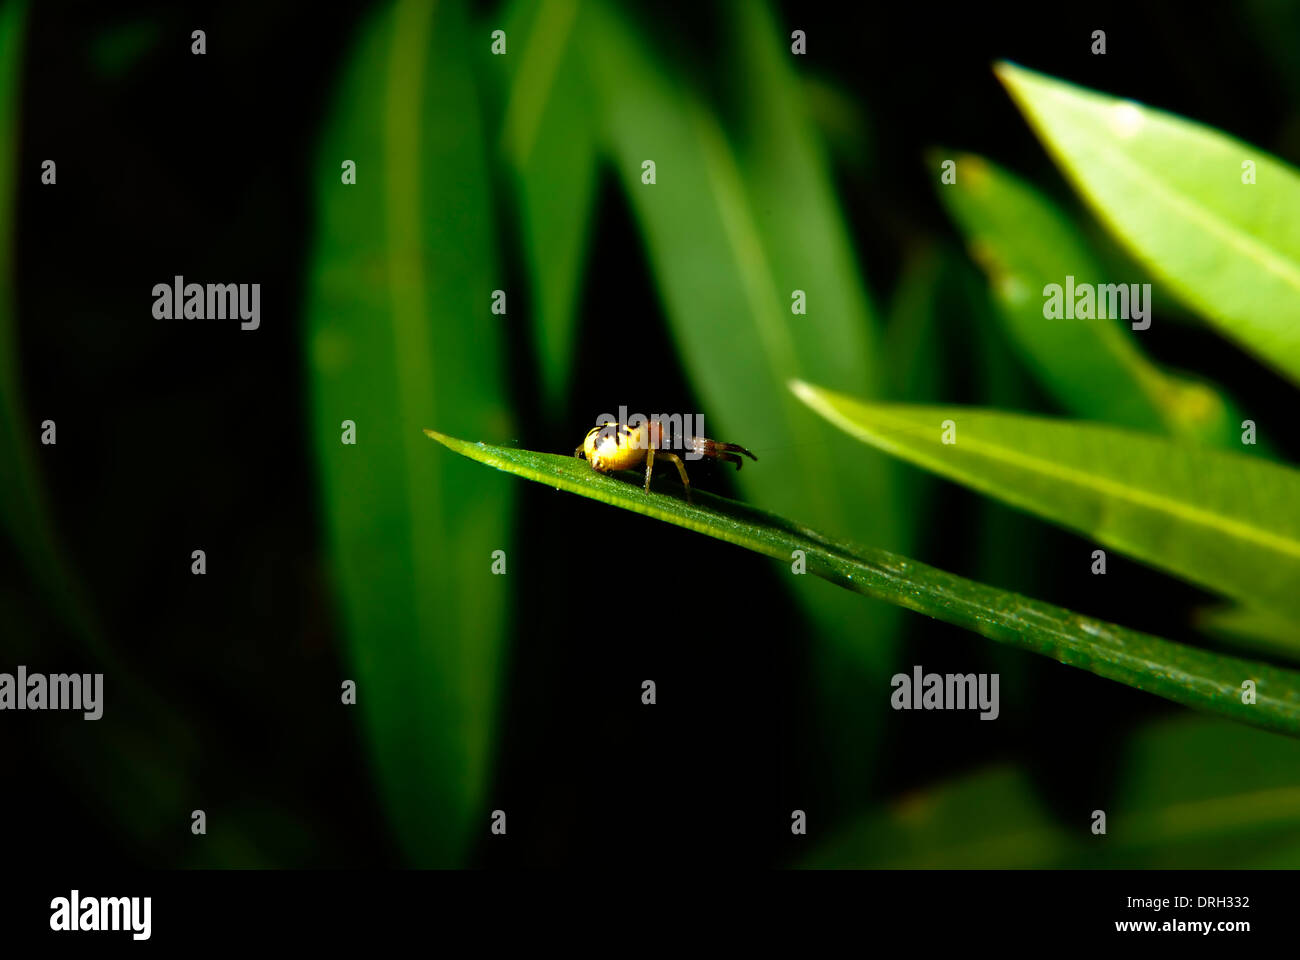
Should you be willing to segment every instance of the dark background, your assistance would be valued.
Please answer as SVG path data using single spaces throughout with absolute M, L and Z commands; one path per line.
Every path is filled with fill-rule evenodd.
M 154 797 L 107 797 L 117 763 L 106 732 L 71 715 L 8 714 L 0 726 L 6 859 L 165 867 L 209 864 L 189 830 L 189 810 L 207 810 L 210 842 L 235 820 L 247 845 L 228 848 L 222 862 L 256 866 L 400 866 L 353 715 L 338 707 L 341 644 L 318 523 L 313 460 L 305 422 L 301 314 L 314 219 L 308 169 L 334 81 L 366 4 L 259 3 L 36 4 L 30 15 L 23 90 L 16 239 L 22 388 L 35 442 L 42 419 L 58 421 L 58 446 L 35 448 L 59 534 L 115 658 L 103 721 L 149 728 L 157 703 L 176 724 L 133 741 L 164 772 Z M 859 792 L 840 790 L 816 751 L 804 627 L 767 559 L 529 485 L 520 495 L 515 564 L 544 565 L 549 537 L 577 537 L 592 547 L 557 576 L 565 586 L 522 585 L 516 601 L 493 803 L 511 811 L 509 839 L 484 838 L 472 863 L 485 866 L 684 862 L 779 865 L 797 858 L 788 830 L 790 808 L 808 809 L 817 833 L 869 804 L 1001 757 L 1025 758 L 1047 803 L 1071 818 L 1106 796 L 1117 740 L 1139 720 L 1175 707 L 1026 654 L 1022 703 L 1005 691 L 998 730 L 888 714 L 871 692 L 873 722 L 888 724 L 883 770 Z M 780 5 L 782 23 L 808 31 L 810 60 L 869 117 L 869 151 L 837 162 L 838 189 L 870 289 L 880 302 L 895 288 L 905 253 L 925 235 L 955 236 L 919 158 L 936 143 L 991 155 L 1065 199 L 1069 193 L 988 68 L 999 57 L 1193 117 L 1294 159 L 1300 149 L 1292 108 L 1298 72 L 1280 61 L 1245 6 L 1178 3 L 936 7 L 932 4 L 826 6 Z M 652 363 L 619 373 L 618 396 L 654 409 L 699 409 L 677 365 L 630 213 L 606 171 L 591 248 L 570 430 L 521 418 L 521 446 L 568 452 L 612 387 L 596 344 L 634 335 Z M 1167 636 L 1169 615 L 1204 599 L 1194 591 L 1112 555 L 1106 579 L 1067 577 L 1062 563 L 1019 562 L 1021 581 L 1000 584 Z M 103 670 L 32 583 L 9 544 L 0 544 L 0 609 L 6 665 L 50 672 Z M 610 642 L 581 630 L 583 586 L 609 577 L 612 562 L 627 583 L 690 582 L 728 598 L 710 618 L 670 609 Z M 1156 323 L 1145 344 L 1155 357 L 1217 378 L 1248 407 L 1280 408 L 1290 399 L 1282 384 L 1216 337 Z M 175 276 L 262 283 L 262 327 L 153 320 L 151 287 Z M 647 4 L 641 26 L 725 102 L 735 83 L 710 69 L 729 27 L 707 3 Z M 922 559 L 958 571 L 976 551 L 978 497 L 944 484 Z M 990 645 L 909 613 L 906 661 L 958 671 L 991 669 Z M 537 389 L 527 338 L 511 338 L 516 409 L 526 410 Z M 969 400 L 959 337 L 944 362 L 950 402 Z M 717 579 L 724 568 L 768 582 L 739 601 Z M 125 817 L 162 817 L 145 847 L 120 828 Z M 1037 549 L 1056 558 L 1087 545 L 1050 529 Z M 633 692 L 647 675 L 659 681 L 659 709 L 642 711 Z M 513 289 L 527 288 L 518 251 L 505 250 Z M 728 494 L 731 478 L 702 466 L 699 483 Z M 188 558 L 197 545 L 207 550 L 208 576 L 191 577 Z M 1107 30 L 1107 56 L 1088 54 L 1091 30 Z M 190 30 L 207 30 L 207 56 L 190 55 Z M 57 160 L 58 186 L 40 185 L 42 160 Z M 603 306 L 613 299 L 638 306 L 615 317 Z M 1294 438 L 1275 438 L 1285 457 L 1297 454 Z

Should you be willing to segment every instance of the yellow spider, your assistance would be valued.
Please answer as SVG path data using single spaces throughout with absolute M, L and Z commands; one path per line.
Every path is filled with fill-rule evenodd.
M 603 473 L 635 468 L 645 461 L 645 492 L 649 492 L 652 472 L 656 456 L 671 460 L 676 466 L 685 489 L 687 501 L 692 503 L 691 488 L 683 461 L 678 455 L 662 448 L 664 438 L 661 424 L 653 420 L 634 428 L 620 423 L 610 422 L 596 427 L 588 432 L 582 445 L 575 449 L 575 458 L 586 458 L 593 470 Z M 740 445 L 719 442 L 701 437 L 690 437 L 685 440 L 688 451 L 712 458 L 735 463 L 739 471 L 744 461 L 738 454 L 742 453 L 756 461 L 758 457 Z

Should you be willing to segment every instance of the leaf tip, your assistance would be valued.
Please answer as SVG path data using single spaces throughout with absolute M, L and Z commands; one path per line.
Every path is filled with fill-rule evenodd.
M 995 75 L 1004 85 L 1008 85 L 1014 81 L 1023 71 L 1022 67 L 1010 60 L 997 60 L 992 65 L 992 69 Z

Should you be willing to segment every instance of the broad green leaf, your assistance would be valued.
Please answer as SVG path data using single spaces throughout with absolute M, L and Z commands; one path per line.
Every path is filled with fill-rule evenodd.
M 1300 614 L 1300 471 L 1256 458 L 1113 427 L 968 408 L 872 404 L 798 381 L 790 389 L 812 408 L 856 438 L 924 468 L 1061 525 L 1209 589 L 1293 618 Z M 943 443 L 944 422 L 955 424 L 955 442 Z
M 991 639 L 1040 654 L 1186 705 L 1274 731 L 1300 736 L 1300 672 L 1208 652 L 1072 613 L 1065 609 L 958 577 L 887 551 L 845 543 L 775 515 L 697 490 L 693 506 L 674 494 L 644 491 L 639 481 L 630 482 L 594 472 L 586 462 L 577 458 L 464 441 L 427 429 L 425 434 L 457 453 L 506 472 L 719 539 L 787 563 L 796 549 L 804 552 L 808 572 L 851 590 L 969 629 Z M 1256 681 L 1258 703 L 1243 704 L 1240 696 L 1242 680 Z
M 512 169 L 520 203 L 523 249 L 530 279 L 543 402 L 552 416 L 559 415 L 573 366 L 582 273 L 596 185 L 597 149 L 587 82 L 581 58 L 572 43 L 578 12 L 577 0 L 556 0 L 543 4 L 517 0 L 506 17 L 510 55 L 499 59 L 511 68 L 501 147 Z
M 1027 772 L 1009 765 L 982 771 L 922 793 L 906 795 L 831 837 L 802 865 L 823 868 L 1058 868 L 1295 867 L 1300 861 L 1300 745 L 1293 740 L 1208 719 L 1195 718 L 1162 722 L 1138 731 L 1120 759 L 1121 785 L 1114 797 L 1081 798 L 1079 820 L 1066 824 L 1037 800 Z M 1095 806 L 1107 811 L 1106 836 L 1093 836 L 1087 812 Z
M 1203 326 L 1203 322 L 1194 309 L 1170 293 L 1168 286 L 1156 281 L 1145 264 L 1134 258 L 1125 246 L 1094 217 L 1076 214 L 1072 221 L 1082 238 L 1101 264 L 1104 276 L 1122 278 L 1131 283 L 1151 284 L 1152 309 L 1153 323 L 1162 323 L 1166 320 L 1182 325 Z
M 419 427 L 431 417 L 465 431 L 508 432 L 501 319 L 490 314 L 490 292 L 501 285 L 493 252 L 485 141 L 469 59 L 474 47 L 461 4 L 406 0 L 378 11 L 352 53 L 319 149 L 316 186 L 319 226 L 310 284 L 307 337 L 314 441 L 321 475 L 321 502 L 342 621 L 380 784 L 403 849 L 414 863 L 432 866 L 461 864 L 483 817 L 509 597 L 504 578 L 490 575 L 492 551 L 507 548 L 513 491 L 462 463 L 430 457 Z M 355 186 L 340 183 L 340 164 L 350 158 L 358 166 Z M 355 445 L 341 443 L 343 421 L 355 423 Z
M 1236 441 L 1235 421 L 1224 399 L 1208 386 L 1168 374 L 1146 358 L 1138 346 L 1139 337 L 1124 319 L 1045 319 L 1043 287 L 1053 283 L 1064 286 L 1068 275 L 1078 284 L 1129 283 L 1132 278 L 1109 275 L 1066 216 L 1027 183 L 976 154 L 942 154 L 956 160 L 956 183 L 938 186 L 937 193 L 965 235 L 969 251 L 987 275 L 1000 318 L 1012 342 L 1041 385 L 1066 410 L 1079 416 L 1131 427 L 1197 437 L 1221 444 Z
M 1214 129 L 1150 107 L 1087 90 L 1006 62 L 995 67 L 998 75 L 1061 168 L 1101 218 L 1162 283 L 1218 327 L 1220 332 L 1300 383 L 1300 177 L 1292 167 L 1254 147 Z M 1243 183 L 1245 163 L 1254 163 L 1254 184 Z

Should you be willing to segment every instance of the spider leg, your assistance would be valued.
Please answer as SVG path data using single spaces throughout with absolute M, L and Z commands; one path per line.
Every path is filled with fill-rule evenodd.
M 653 466 L 656 452 L 653 446 L 647 448 L 646 457 L 645 483 L 644 488 L 646 493 L 650 493 L 650 488 Z
M 584 459 L 584 446 L 580 446 L 575 449 L 574 456 L 579 459 Z
M 692 451 L 702 456 L 706 456 L 717 459 L 730 459 L 724 455 L 730 453 L 743 453 L 756 461 L 757 457 L 747 449 L 737 444 L 725 443 L 701 437 L 693 437 L 689 443 Z
M 723 452 L 716 453 L 716 458 L 721 461 L 732 462 L 736 464 L 738 472 L 743 465 L 743 459 L 736 454 Z
M 659 455 L 672 461 L 677 468 L 685 490 L 688 503 L 693 503 L 693 501 L 689 479 L 683 462 L 680 457 L 673 453 L 665 451 L 659 451 Z M 653 450 L 649 452 L 653 454 Z
M 752 452 L 740 445 L 728 443 L 722 443 L 714 441 L 713 443 L 716 449 L 733 453 L 742 453 L 748 456 L 756 462 L 758 458 Z

